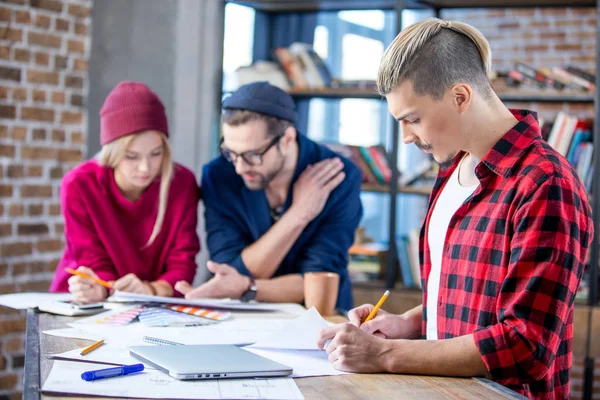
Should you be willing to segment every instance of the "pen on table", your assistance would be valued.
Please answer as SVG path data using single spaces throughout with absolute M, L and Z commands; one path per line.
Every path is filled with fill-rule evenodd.
M 143 371 L 144 369 L 144 364 L 140 363 L 139 364 L 127 365 L 98 370 L 84 372 L 81 374 L 81 378 L 86 381 L 90 381 L 107 378 L 120 376 Z
M 81 356 L 83 356 L 87 354 L 104 344 L 104 340 L 100 340 L 83 349 L 80 353 Z
M 371 320 L 377 313 L 379 309 L 383 304 L 389 295 L 391 291 L 387 290 L 385 292 L 380 299 L 363 323 L 363 324 Z
M 109 289 L 112 289 L 112 285 L 109 283 L 103 280 L 89 275 L 83 272 L 79 271 L 69 268 L 65 268 L 66 271 L 71 274 L 74 275 L 84 278 L 90 279 L 99 284 Z

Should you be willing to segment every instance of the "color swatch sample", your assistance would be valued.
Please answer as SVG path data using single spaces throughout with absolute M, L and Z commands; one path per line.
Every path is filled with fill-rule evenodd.
M 209 325 L 212 324 L 217 323 L 217 321 L 200 318 L 196 316 L 181 313 L 160 307 L 145 307 L 138 316 L 139 321 L 146 326 L 157 327 L 172 327 Z
M 231 316 L 231 312 L 216 311 L 203 308 L 196 307 L 192 307 L 181 305 L 165 305 L 166 308 L 182 313 L 189 314 L 213 320 L 218 321 L 226 320 Z
M 136 306 L 107 316 L 100 319 L 96 320 L 96 322 L 101 324 L 120 325 L 126 325 L 135 320 L 145 307 L 143 306 Z

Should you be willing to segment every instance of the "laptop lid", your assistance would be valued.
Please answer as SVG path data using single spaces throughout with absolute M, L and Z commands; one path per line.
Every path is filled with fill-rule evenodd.
M 127 347 L 131 355 L 149 364 L 175 378 L 181 380 L 202 379 L 261 377 L 284 376 L 292 374 L 292 368 L 252 353 L 233 345 L 192 345 L 166 346 L 135 346 Z

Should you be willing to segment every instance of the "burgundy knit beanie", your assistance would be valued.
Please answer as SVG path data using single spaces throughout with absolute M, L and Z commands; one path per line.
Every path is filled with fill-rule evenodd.
M 104 145 L 124 136 L 146 130 L 157 130 L 168 136 L 168 123 L 163 104 L 159 98 L 148 86 L 141 82 L 123 81 L 116 86 L 107 97 L 100 112 L 101 122 L 101 145 Z

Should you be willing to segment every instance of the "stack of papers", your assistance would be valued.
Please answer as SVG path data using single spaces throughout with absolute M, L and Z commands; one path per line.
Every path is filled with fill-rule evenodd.
M 318 349 L 316 343 L 319 332 L 330 324 L 323 319 L 315 309 L 311 308 L 295 319 L 282 319 L 234 318 L 214 325 L 179 328 L 168 327 L 164 328 L 150 327 L 135 323 L 124 326 L 109 326 L 93 324 L 94 317 L 86 318 L 77 323 L 70 324 L 72 328 L 43 332 L 47 334 L 93 340 L 104 339 L 106 344 L 83 357 L 79 355 L 80 349 L 54 355 L 55 361 L 51 374 L 42 387 L 43 391 L 62 393 L 98 394 L 121 397 L 176 398 L 228 398 L 295 399 L 303 397 L 292 378 L 241 380 L 237 379 L 209 381 L 179 381 L 147 365 L 143 373 L 105 381 L 84 382 L 80 377 L 81 372 L 102 367 L 90 367 L 90 363 L 115 364 L 134 364 L 140 361 L 129 354 L 125 347 L 136 345 L 149 345 L 142 340 L 144 335 L 186 344 L 229 344 L 246 345 L 244 349 L 293 368 L 293 378 L 312 376 L 339 375 L 347 373 L 333 369 L 324 350 Z M 71 361 L 87 361 L 77 363 Z

